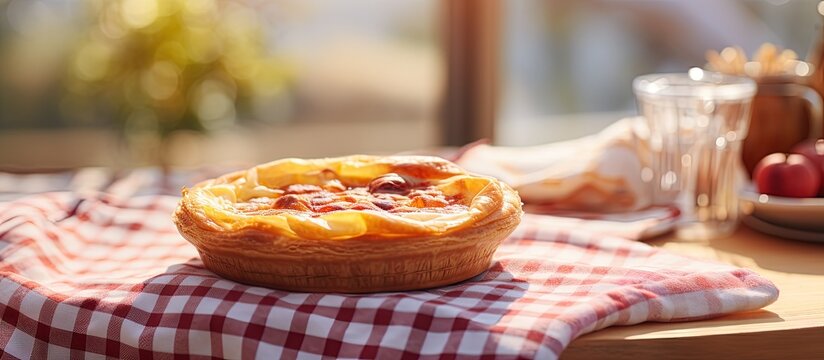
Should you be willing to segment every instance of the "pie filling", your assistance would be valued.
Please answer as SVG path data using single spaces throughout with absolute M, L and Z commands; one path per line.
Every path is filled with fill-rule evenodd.
M 517 196 L 512 192 L 503 192 L 504 188 L 494 179 L 469 174 L 441 159 L 426 157 L 386 157 L 353 156 L 349 157 L 314 160 L 284 159 L 252 168 L 243 173 L 235 173 L 208 181 L 184 191 L 183 207 L 203 216 L 204 226 L 231 231 L 247 229 L 261 230 L 287 237 L 307 239 L 346 239 L 363 236 L 382 237 L 421 236 L 446 233 L 471 226 L 497 211 L 507 211 L 518 203 Z
M 272 196 L 255 197 L 233 204 L 236 210 L 247 215 L 265 216 L 286 213 L 307 213 L 311 216 L 318 216 L 328 213 L 346 210 L 369 210 L 392 213 L 410 213 L 423 211 L 444 214 L 465 212 L 469 209 L 461 194 L 447 196 L 438 187 L 427 182 L 393 173 L 388 173 L 372 180 L 365 186 L 348 186 L 335 179 L 330 180 L 321 185 L 299 184 L 285 186 L 274 190 Z

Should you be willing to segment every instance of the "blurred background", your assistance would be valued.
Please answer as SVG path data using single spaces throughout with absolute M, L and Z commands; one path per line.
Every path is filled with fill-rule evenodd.
M 705 51 L 738 44 L 750 55 L 766 41 L 795 51 L 804 59 L 821 34 L 821 20 L 816 1 L 756 0 L 751 1 L 529 0 L 497 1 L 444 0 L 379 1 L 263 0 L 0 0 L 0 170 L 59 169 L 87 166 L 128 167 L 152 165 L 252 164 L 289 156 L 312 157 L 362 153 L 390 153 L 448 145 L 456 146 L 485 137 L 500 145 L 528 145 L 577 137 L 596 131 L 619 118 L 636 112 L 630 81 L 640 73 L 682 72 L 693 66 L 703 66 Z

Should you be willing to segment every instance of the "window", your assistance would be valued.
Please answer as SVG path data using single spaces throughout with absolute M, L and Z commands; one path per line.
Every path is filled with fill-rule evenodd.
M 621 117 L 636 113 L 631 83 L 635 76 L 646 73 L 667 72 L 683 72 L 694 66 L 704 66 L 704 53 L 710 49 L 720 50 L 726 46 L 739 45 L 750 55 L 765 41 L 796 51 L 803 60 L 819 32 L 821 15 L 816 11 L 817 1 L 790 1 L 782 0 L 736 1 L 695 0 L 691 1 L 605 1 L 601 0 L 561 1 L 517 0 L 505 2 L 502 57 L 502 92 L 495 138 L 498 143 L 510 145 L 534 144 L 571 138 L 594 132 Z
M 434 146 L 439 140 L 437 121 L 444 84 L 444 70 L 439 32 L 440 8 L 436 0 L 393 1 L 359 0 L 342 2 L 310 1 L 210 0 L 13 0 L 0 3 L 0 166 L 47 166 L 116 165 L 122 161 L 121 142 L 131 145 L 131 164 L 142 165 L 160 157 L 173 164 L 231 161 L 262 162 L 285 156 L 325 156 L 361 152 L 390 152 Z

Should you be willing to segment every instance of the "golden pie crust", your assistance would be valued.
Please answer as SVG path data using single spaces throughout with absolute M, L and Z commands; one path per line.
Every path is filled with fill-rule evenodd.
M 420 289 L 446 285 L 470 278 L 486 270 L 497 247 L 516 228 L 522 213 L 520 199 L 514 190 L 496 179 L 467 173 L 452 163 L 440 158 L 419 156 L 396 156 L 382 157 L 358 155 L 346 157 L 308 160 L 300 159 L 279 160 L 203 182 L 183 191 L 183 197 L 173 217 L 181 234 L 197 248 L 205 267 L 224 277 L 245 283 L 295 291 L 318 292 L 372 292 Z

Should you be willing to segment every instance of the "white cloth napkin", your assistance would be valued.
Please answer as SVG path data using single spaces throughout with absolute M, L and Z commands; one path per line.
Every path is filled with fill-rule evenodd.
M 542 209 L 567 210 L 606 213 L 634 211 L 646 208 L 653 204 L 650 180 L 652 176 L 649 161 L 648 133 L 642 117 L 623 118 L 597 134 L 573 140 L 529 147 L 504 147 L 481 144 L 469 146 L 455 161 L 469 171 L 496 177 L 513 186 L 527 205 L 539 205 Z

